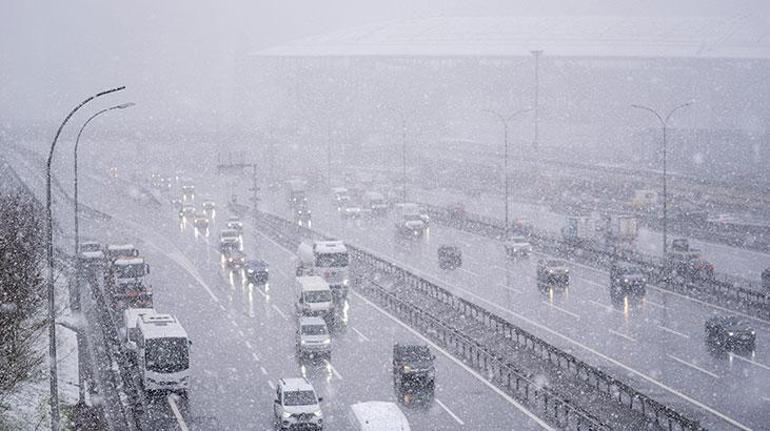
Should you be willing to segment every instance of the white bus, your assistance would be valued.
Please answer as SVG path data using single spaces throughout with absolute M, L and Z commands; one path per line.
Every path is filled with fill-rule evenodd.
M 304 241 L 298 246 L 297 254 L 299 259 L 296 276 L 309 275 L 314 275 L 321 276 L 327 282 L 337 298 L 345 298 L 349 282 L 349 255 L 346 245 L 341 241 Z
M 191 342 L 188 338 L 186 331 L 174 316 L 167 314 L 146 314 L 139 317 L 136 334 L 137 356 L 137 363 L 145 391 L 173 391 L 186 393 L 190 384 L 190 363 L 189 359 Z

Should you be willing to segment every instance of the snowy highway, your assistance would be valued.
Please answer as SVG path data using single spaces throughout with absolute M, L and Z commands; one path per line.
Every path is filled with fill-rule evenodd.
M 339 327 L 333 334 L 333 351 L 331 361 L 300 363 L 296 357 L 295 342 L 296 320 L 294 308 L 296 293 L 292 285 L 295 267 L 294 250 L 287 250 L 247 227 L 244 239 L 246 255 L 261 258 L 270 263 L 270 282 L 264 286 L 244 284 L 239 274 L 231 275 L 221 267 L 215 243 L 221 220 L 226 219 L 226 210 L 221 209 L 208 237 L 197 235 L 190 225 L 180 226 L 176 211 L 166 202 L 162 208 L 136 207 L 136 202 L 120 198 L 119 189 L 111 189 L 112 193 L 90 186 L 91 197 L 120 215 L 119 229 L 110 233 L 108 241 L 134 241 L 152 266 L 151 281 L 154 288 L 154 306 L 158 310 L 176 315 L 184 325 L 193 342 L 191 357 L 193 381 L 188 402 L 176 398 L 174 403 L 187 427 L 204 430 L 272 429 L 272 403 L 277 378 L 306 374 L 324 399 L 322 406 L 328 424 L 334 429 L 347 430 L 347 412 L 349 404 L 370 400 L 395 400 L 390 362 L 394 342 L 426 342 L 418 334 L 378 307 L 358 295 L 352 295 Z M 506 429 L 550 429 L 543 422 L 517 407 L 517 403 L 454 358 L 434 349 L 437 356 L 437 388 L 434 402 L 427 406 L 403 408 L 415 429 L 483 429 L 491 424 Z M 170 424 L 176 427 L 178 422 L 169 399 L 148 398 L 150 408 L 140 420 L 151 430 L 169 429 Z M 207 194 L 222 202 L 228 194 L 212 188 Z M 97 237 L 104 232 L 85 232 L 86 236 Z
M 413 268 L 459 295 L 497 313 L 554 344 L 619 376 L 625 376 L 636 387 L 694 415 L 714 429 L 760 429 L 769 419 L 770 352 L 761 340 L 770 339 L 770 322 L 752 318 L 758 336 L 757 351 L 749 357 L 712 355 L 705 345 L 703 323 L 712 315 L 733 313 L 692 299 L 655 288 L 649 289 L 646 298 L 638 303 L 613 304 L 610 299 L 607 272 L 579 265 L 571 265 L 571 286 L 565 291 L 540 292 L 535 283 L 535 264 L 540 255 L 513 262 L 506 257 L 501 244 L 483 237 L 433 224 L 428 235 L 420 241 L 405 241 L 396 236 L 392 225 L 387 218 L 371 221 L 342 219 L 326 194 L 316 194 L 310 197 L 314 228 L 389 257 L 404 267 Z M 436 255 L 437 246 L 447 243 L 460 245 L 464 252 L 463 267 L 453 271 L 439 270 Z M 280 193 L 265 199 L 268 208 L 287 217 L 286 206 Z

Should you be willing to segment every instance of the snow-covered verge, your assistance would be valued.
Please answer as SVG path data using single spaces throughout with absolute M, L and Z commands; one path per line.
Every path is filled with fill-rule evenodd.
M 49 399 L 50 394 L 48 360 L 48 328 L 44 327 L 39 334 L 36 347 L 44 360 L 32 378 L 22 384 L 2 402 L 10 408 L 0 413 L 0 431 L 24 431 L 31 430 L 42 431 L 51 429 Z M 78 395 L 78 357 L 76 336 L 72 330 L 57 325 L 57 349 L 59 397 L 62 430 L 74 430 L 71 418 Z M 60 276 L 56 283 L 57 321 L 74 320 L 69 305 L 68 281 Z

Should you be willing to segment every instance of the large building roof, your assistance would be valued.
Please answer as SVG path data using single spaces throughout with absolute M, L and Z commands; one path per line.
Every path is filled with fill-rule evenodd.
M 543 50 L 550 56 L 603 57 L 679 57 L 702 58 L 770 58 L 770 21 L 757 16 L 712 17 L 649 17 L 561 16 L 557 17 L 444 17 L 375 23 L 302 39 L 253 53 L 254 56 L 515 56 L 528 55 L 530 50 Z

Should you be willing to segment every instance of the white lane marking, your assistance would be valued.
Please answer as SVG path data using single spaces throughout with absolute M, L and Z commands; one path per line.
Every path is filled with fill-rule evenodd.
M 467 273 L 473 276 L 477 277 L 480 275 L 477 273 L 462 267 L 460 267 L 459 270 Z
M 623 338 L 631 342 L 636 342 L 636 339 L 633 338 L 623 333 L 616 331 L 612 329 L 607 330 L 612 334 Z
M 359 337 L 365 341 L 372 341 L 357 329 L 353 327 L 350 328 L 359 335 Z
M 248 349 L 252 349 L 252 345 L 251 344 L 248 340 L 244 340 L 244 343 Z
M 256 353 L 253 353 L 252 351 L 252 357 L 253 357 L 255 361 L 259 362 L 259 358 Z
M 650 286 L 654 289 L 658 291 L 662 294 L 668 294 L 679 297 L 679 298 L 695 302 L 704 306 L 713 308 L 728 313 L 736 315 L 759 322 L 759 323 L 770 326 L 770 320 L 761 319 L 751 315 L 734 310 L 729 309 L 684 295 L 668 290 L 663 289 L 655 286 Z
M 326 365 L 330 368 L 333 373 L 338 379 L 343 380 L 343 379 L 341 375 L 336 369 L 329 361 L 325 359 L 324 361 Z
M 549 301 L 542 301 L 542 303 L 552 308 L 562 312 L 575 318 L 579 320 L 580 318 L 581 317 L 577 314 L 560 307 L 548 302 Z
M 280 315 L 281 315 L 284 320 L 288 320 L 288 317 L 274 304 L 272 304 L 272 308 Z
M 731 358 L 737 359 L 754 365 L 756 366 L 764 369 L 770 371 L 770 366 L 768 366 L 763 364 L 744 357 L 731 353 L 730 354 Z
M 176 403 L 176 396 L 172 394 L 167 396 L 167 401 L 177 421 L 181 431 L 189 431 L 189 429 Z
M 690 338 L 690 336 L 674 330 L 670 328 L 661 325 L 657 325 L 658 328 L 669 333 L 688 339 Z
M 660 308 L 666 309 L 669 307 L 657 303 L 645 298 L 644 301 L 645 304 L 647 304 Z
M 606 285 L 586 278 L 585 277 L 575 276 L 575 278 L 589 284 L 593 285 L 597 287 L 606 287 Z M 570 263 L 574 264 L 576 263 L 572 262 Z
M 498 283 L 498 285 L 506 289 L 516 293 L 521 293 L 523 292 L 519 289 L 508 286 L 502 283 Z
M 238 329 L 240 330 L 237 331 L 238 333 L 241 337 L 245 337 L 245 335 L 242 330 Z
M 237 328 L 238 327 L 238 323 L 234 320 L 232 320 L 230 321 L 233 326 Z
M 218 303 L 219 306 L 222 311 L 226 311 L 226 308 L 220 303 Z
M 746 431 L 751 431 L 751 428 L 695 399 L 657 380 L 646 374 L 631 367 L 584 344 L 548 327 L 476 294 L 466 289 L 444 283 L 454 290 L 462 291 L 469 296 L 487 304 L 491 307 L 501 310 L 523 321 L 555 336 L 563 339 L 629 372 L 634 374 L 647 381 L 656 385 L 702 409 L 737 427 Z M 401 262 L 391 259 L 392 262 L 406 269 L 415 274 L 420 275 L 427 279 L 436 279 L 423 272 Z
M 556 431 L 553 427 L 537 416 L 510 396 L 494 385 L 464 363 L 430 340 L 386 311 L 358 293 L 353 291 L 352 293 L 358 298 L 402 327 L 434 348 L 474 377 L 529 417 L 544 429 L 552 431 Z
M 266 299 L 268 298 L 267 294 L 264 292 L 263 291 L 259 286 L 255 286 L 254 289 L 255 290 Z
M 275 384 L 271 381 L 273 380 L 268 380 L 268 384 L 272 390 L 275 390 L 276 388 Z
M 437 398 L 435 398 L 436 403 L 441 407 L 457 422 L 461 425 L 464 425 L 464 422 L 455 414 L 442 402 Z
M 694 369 L 710 376 L 714 378 L 720 378 L 720 376 L 716 374 L 695 365 L 677 357 L 669 354 L 668 356 L 672 359 L 684 365 Z
M 260 371 L 261 371 L 263 375 L 267 375 L 268 374 L 265 368 L 261 366 L 260 367 Z
M 622 314 L 622 311 L 618 310 L 611 306 L 604 304 L 598 302 L 590 299 L 588 299 L 587 302 L 611 312 L 617 312 Z

